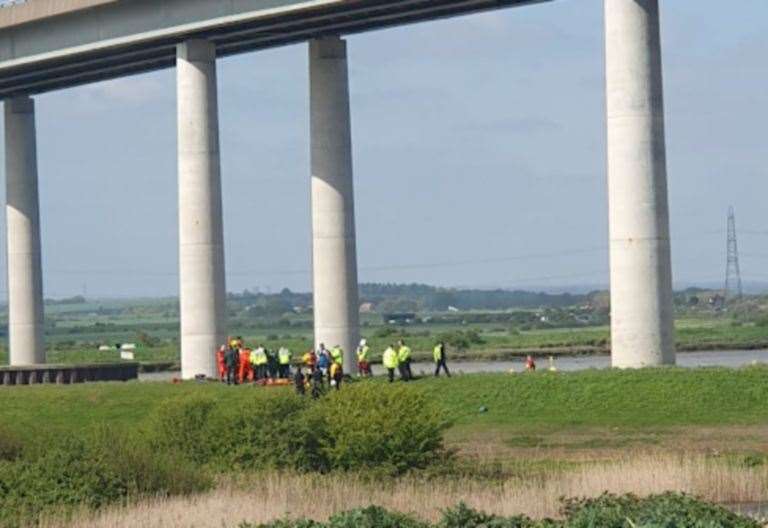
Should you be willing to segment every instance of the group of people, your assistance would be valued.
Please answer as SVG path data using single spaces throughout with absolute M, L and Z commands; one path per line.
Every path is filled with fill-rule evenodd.
M 316 350 L 310 350 L 303 355 L 292 376 L 291 368 L 293 357 L 291 351 L 286 346 L 272 351 L 258 344 L 254 350 L 245 347 L 242 337 L 229 337 L 227 343 L 219 348 L 216 353 L 216 358 L 220 380 L 228 384 L 238 384 L 250 382 L 265 383 L 290 383 L 291 377 L 298 393 L 304 394 L 307 386 L 311 387 L 314 396 L 316 390 L 321 390 L 326 380 L 330 386 L 340 389 L 344 376 L 344 353 L 339 344 L 328 350 L 322 342 Z M 393 382 L 397 371 L 404 382 L 413 379 L 411 367 L 412 352 L 402 339 L 395 344 L 390 344 L 383 353 L 382 363 L 387 371 L 389 382 Z M 360 376 L 367 377 L 372 376 L 370 350 L 366 339 L 362 339 L 356 351 L 357 367 Z M 436 344 L 433 350 L 433 357 L 435 365 L 435 376 L 439 376 L 442 369 L 449 378 L 445 343 L 441 341 Z M 306 375 L 301 367 L 307 368 Z
M 229 384 L 236 384 L 266 380 L 289 380 L 292 357 L 291 351 L 284 346 L 276 350 L 270 350 L 260 345 L 253 349 L 245 348 L 242 337 L 229 337 L 227 343 L 221 346 L 216 353 L 216 360 L 220 380 Z

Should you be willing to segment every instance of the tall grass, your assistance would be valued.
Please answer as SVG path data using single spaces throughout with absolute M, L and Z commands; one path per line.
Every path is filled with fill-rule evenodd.
M 348 475 L 297 475 L 274 473 L 222 482 L 214 491 L 196 496 L 146 501 L 105 511 L 95 517 L 85 513 L 68 524 L 56 518 L 44 519 L 42 528 L 67 525 L 73 528 L 105 528 L 131 526 L 170 528 L 194 526 L 198 528 L 219 528 L 238 525 L 241 521 L 264 522 L 287 516 L 322 520 L 339 511 L 374 504 L 393 510 L 415 514 L 425 520 L 436 521 L 441 510 L 463 501 L 477 509 L 502 515 L 525 514 L 535 518 L 557 517 L 560 507 L 560 496 L 594 497 L 606 492 L 646 495 L 672 490 L 687 492 L 710 501 L 733 504 L 768 500 L 768 467 L 739 467 L 699 456 L 677 457 L 654 455 L 640 455 L 609 463 L 586 465 L 570 472 L 552 471 L 530 480 L 511 479 L 501 483 L 491 483 L 470 479 L 440 479 L 428 480 L 412 477 L 374 482 L 369 479 Z

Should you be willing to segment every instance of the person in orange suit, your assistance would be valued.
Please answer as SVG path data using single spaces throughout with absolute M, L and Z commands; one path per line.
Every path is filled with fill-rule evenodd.
M 222 345 L 216 352 L 216 360 L 219 377 L 221 382 L 225 382 L 226 375 L 225 354 L 226 350 L 226 346 Z
M 253 380 L 252 369 L 251 370 L 250 358 L 251 350 L 241 347 L 239 351 L 239 363 L 238 376 L 240 383 L 244 383 L 246 380 L 251 381 Z

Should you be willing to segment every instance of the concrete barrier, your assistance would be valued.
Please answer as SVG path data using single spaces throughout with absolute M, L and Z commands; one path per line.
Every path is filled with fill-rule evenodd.
M 4 367 L 0 367 L 0 385 L 10 386 L 17 385 L 52 384 L 67 384 L 108 381 L 126 381 L 138 379 L 139 363 L 115 363 L 110 364 L 58 365 L 43 365 Z

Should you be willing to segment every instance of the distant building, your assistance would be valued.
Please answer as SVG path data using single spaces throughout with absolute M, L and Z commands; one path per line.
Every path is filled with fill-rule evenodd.
M 370 302 L 365 302 L 360 305 L 359 309 L 359 313 L 370 313 L 374 312 L 375 308 L 374 304 Z
M 388 324 L 412 324 L 416 319 L 416 313 L 390 313 L 388 314 L 384 314 L 383 317 L 384 322 Z

